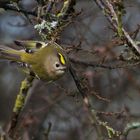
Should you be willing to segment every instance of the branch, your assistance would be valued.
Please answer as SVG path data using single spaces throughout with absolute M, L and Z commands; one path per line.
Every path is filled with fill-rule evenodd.
M 17 96 L 13 110 L 13 111 L 10 124 L 10 129 L 9 127 L 8 133 L 11 138 L 13 138 L 15 134 L 15 129 L 17 125 L 19 116 L 25 104 L 27 98 L 28 92 L 32 85 L 32 83 L 34 79 L 35 78 L 29 75 L 28 77 L 27 77 L 22 81 L 19 93 Z
M 101 0 L 94 0 L 95 2 L 98 6 L 103 12 L 107 19 L 116 31 L 118 31 L 119 27 L 120 29 L 119 25 L 119 22 L 118 17 L 116 13 L 112 4 L 107 0 L 105 0 L 105 2 Z M 121 27 L 121 31 L 123 32 L 123 38 L 124 38 L 130 47 L 130 44 L 134 49 L 135 47 L 135 49 L 140 55 L 140 49 L 136 44 L 131 37 L 123 27 Z M 121 38 L 122 40 L 122 37 Z
M 126 140 L 127 138 L 127 137 L 130 132 L 131 131 L 135 129 L 136 129 L 140 128 L 140 122 L 131 122 L 133 123 L 128 123 L 125 128 L 123 134 L 123 135 L 125 138 Z
M 74 80 L 78 90 L 79 90 L 79 92 L 81 95 L 83 99 L 83 101 L 87 109 L 89 114 L 89 118 L 91 122 L 91 123 L 94 127 L 97 133 L 98 137 L 99 140 L 104 140 L 103 132 L 102 131 L 102 127 L 105 127 L 108 133 L 108 137 L 111 138 L 115 136 L 119 136 L 120 134 L 120 132 L 115 130 L 107 124 L 107 123 L 100 120 L 97 115 L 99 113 L 94 109 L 93 109 L 92 105 L 88 96 L 88 94 L 89 90 L 82 84 L 77 75 L 76 72 L 71 65 L 70 66 L 69 70 L 73 78 L 73 80 Z
M 98 124 L 98 117 L 96 115 L 96 111 L 92 109 L 91 110 L 91 105 L 88 98 L 88 94 L 86 93 L 88 93 L 88 89 L 85 87 L 84 87 L 76 74 L 76 71 L 72 68 L 74 67 L 70 66 L 69 70 L 73 78 L 73 80 L 74 80 L 78 90 L 79 90 L 79 92 L 83 98 L 84 103 L 88 110 L 90 116 L 90 120 L 93 125 L 94 123 L 93 127 L 94 126 L 98 135 L 99 139 L 99 140 L 103 140 L 102 135 L 103 137 L 101 130 L 101 128 Z

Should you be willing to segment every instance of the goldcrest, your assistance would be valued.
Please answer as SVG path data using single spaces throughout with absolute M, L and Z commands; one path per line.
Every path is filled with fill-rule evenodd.
M 25 72 L 39 79 L 47 81 L 52 81 L 56 80 L 62 76 L 64 75 L 67 70 L 69 65 L 67 56 L 61 46 L 54 42 L 50 42 L 46 43 L 38 41 L 15 41 L 16 44 L 20 46 L 24 49 L 18 50 L 7 47 L 0 47 L 0 58 L 9 60 L 17 64 L 21 67 L 23 68 L 24 72 Z

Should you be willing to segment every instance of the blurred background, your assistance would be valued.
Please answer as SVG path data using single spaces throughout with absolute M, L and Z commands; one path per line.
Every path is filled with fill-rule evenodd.
M 68 72 L 64 77 L 53 83 L 46 83 L 39 81 L 35 81 L 31 90 L 30 91 L 30 96 L 22 113 L 23 122 L 19 129 L 27 128 L 22 133 L 23 140 L 27 140 L 32 137 L 37 140 L 45 140 L 44 132 L 46 131 L 51 124 L 51 129 L 49 135 L 49 140 L 96 140 L 97 137 L 95 129 L 89 119 L 89 115 L 87 110 L 84 106 L 80 95 L 70 74 Z M 107 121 L 115 130 L 122 131 L 128 122 L 136 121 L 140 121 L 140 112 L 139 108 L 140 104 L 140 77 L 139 66 L 124 68 L 126 69 L 116 69 L 112 70 L 94 67 L 86 67 L 74 64 L 79 77 L 86 83 L 93 92 L 95 92 L 102 97 L 107 98 L 110 102 L 103 101 L 93 94 L 90 95 L 93 108 L 98 111 L 111 112 L 117 112 L 117 115 L 111 115 L 107 116 L 99 112 L 99 116 L 103 121 Z M 91 61 L 98 64 L 104 61 L 111 65 L 116 65 L 116 59 L 121 53 L 124 48 L 121 46 L 114 46 L 112 42 L 114 34 L 112 31 L 108 22 L 93 0 L 77 0 L 74 8 L 77 13 L 79 13 L 69 25 L 62 31 L 59 42 L 64 47 L 77 46 L 80 44 L 82 50 L 73 52 L 71 56 L 76 59 L 80 59 L 86 61 Z M 9 121 L 16 96 L 19 90 L 21 81 L 24 79 L 25 75 L 22 71 L 8 62 L 0 59 L 0 125 L 3 126 Z M 14 47 L 13 41 L 17 39 L 20 40 L 29 40 L 27 39 L 39 40 L 40 38 L 37 32 L 34 28 L 34 24 L 29 21 L 23 14 L 12 11 L 0 9 L 0 44 L 8 45 Z M 140 0 L 124 0 L 126 13 L 123 19 L 123 25 L 128 32 L 131 32 L 137 29 L 138 24 L 140 24 Z M 34 11 L 37 5 L 36 0 L 23 0 L 19 2 L 20 8 L 29 11 Z M 140 140 L 140 130 L 138 129 L 128 134 L 128 140 Z M 140 40 L 140 34 L 137 35 L 137 40 Z M 107 140 L 107 131 L 105 135 Z

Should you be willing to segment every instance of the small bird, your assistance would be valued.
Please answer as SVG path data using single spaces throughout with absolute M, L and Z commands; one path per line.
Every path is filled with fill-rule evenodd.
M 68 69 L 69 63 L 66 53 L 64 51 L 61 46 L 54 42 L 50 42 L 46 43 L 39 41 L 15 41 L 15 42 L 17 45 L 22 47 L 22 49 L 20 50 L 18 50 L 3 46 L 4 47 L 0 47 L 0 58 L 9 60 L 19 65 L 24 71 L 26 73 L 36 77 L 36 78 L 47 81 L 54 81 L 56 80 L 65 74 L 66 70 Z

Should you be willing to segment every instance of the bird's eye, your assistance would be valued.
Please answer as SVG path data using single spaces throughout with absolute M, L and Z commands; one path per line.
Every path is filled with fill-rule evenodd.
M 61 64 L 56 63 L 56 64 L 57 69 L 60 65 Z
M 39 49 L 42 47 L 42 44 L 37 42 L 36 44 L 36 48 Z

